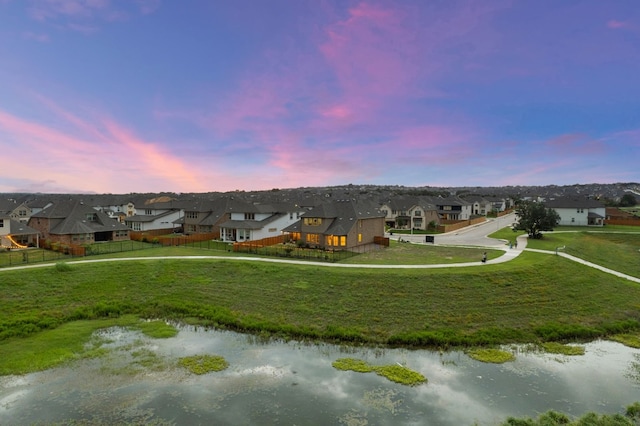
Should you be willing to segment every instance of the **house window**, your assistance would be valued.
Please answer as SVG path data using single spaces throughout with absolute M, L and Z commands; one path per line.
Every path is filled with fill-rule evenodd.
M 4 227 L 4 220 L 0 220 L 0 228 Z
M 145 209 L 145 215 L 151 215 L 153 214 L 151 209 Z
M 388 216 L 388 211 L 385 209 L 381 210 L 380 209 L 381 213 L 385 216 Z
M 97 215 L 94 213 L 89 213 L 85 216 L 87 221 L 95 222 L 97 219 Z
M 358 242 L 361 243 L 362 241 L 362 235 L 360 232 L 358 235 Z
M 340 236 L 340 246 L 346 246 L 346 236 Z
M 575 222 L 575 218 L 571 218 L 571 222 L 574 223 Z
M 322 218 L 304 218 L 304 225 L 314 226 L 318 226 L 322 224 Z
M 187 227 L 187 231 L 190 232 L 195 232 L 196 228 L 195 225 L 188 225 Z
M 18 213 L 19 216 L 22 217 L 26 217 L 27 215 L 27 214 L 26 210 L 20 210 Z
M 131 229 L 135 230 L 136 231 L 140 231 L 141 229 L 141 223 L 139 222 L 132 222 L 131 225 Z
M 188 219 L 197 219 L 198 217 L 198 212 L 192 211 L 188 211 L 185 213 L 185 217 Z
M 314 243 L 318 244 L 319 242 L 319 235 L 317 234 L 308 234 L 307 233 L 306 238 L 307 243 Z
M 293 220 L 293 213 L 292 211 L 289 215 L 289 219 L 292 220 Z
M 421 211 L 419 210 L 415 210 L 414 212 L 414 216 L 420 217 L 421 215 Z
M 255 220 L 255 213 L 244 213 L 244 219 L 247 220 Z

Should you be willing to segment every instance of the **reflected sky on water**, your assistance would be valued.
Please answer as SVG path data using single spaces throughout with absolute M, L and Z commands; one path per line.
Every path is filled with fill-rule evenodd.
M 474 361 L 461 352 L 346 347 L 326 344 L 309 344 L 297 342 L 265 342 L 254 336 L 182 326 L 178 336 L 170 339 L 152 339 L 135 332 L 114 328 L 98 333 L 108 354 L 100 358 L 75 362 L 64 367 L 27 375 L 0 377 L 0 425 L 16 425 L 78 421 L 87 424 L 130 423 L 168 425 L 204 424 L 231 425 L 293 424 L 298 425 L 496 425 L 510 417 L 534 417 L 551 409 L 576 416 L 592 411 L 603 413 L 624 413 L 626 406 L 640 400 L 640 351 L 613 342 L 599 341 L 586 344 L 586 355 L 571 357 L 515 348 L 516 361 L 498 365 Z M 331 362 L 345 357 L 362 359 L 373 365 L 401 364 L 424 375 L 429 383 L 413 387 L 397 384 L 373 373 L 359 373 L 334 369 Z M 179 357 L 203 354 L 222 355 L 230 364 L 228 370 L 197 376 L 176 365 Z

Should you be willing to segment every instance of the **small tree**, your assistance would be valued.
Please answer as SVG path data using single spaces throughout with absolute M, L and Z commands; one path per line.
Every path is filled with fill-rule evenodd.
M 555 226 L 560 222 L 560 216 L 556 211 L 550 208 L 545 208 L 544 204 L 528 201 L 521 201 L 516 207 L 516 214 L 518 218 L 518 222 L 513 227 L 513 231 L 523 230 L 527 232 L 530 238 L 537 239 L 542 238 L 542 231 L 552 231 Z

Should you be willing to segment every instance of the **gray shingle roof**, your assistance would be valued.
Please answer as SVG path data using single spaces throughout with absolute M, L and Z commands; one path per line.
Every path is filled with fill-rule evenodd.
M 555 199 L 546 201 L 545 200 L 544 205 L 549 208 L 601 208 L 606 207 L 600 201 L 588 198 L 564 197 Z
M 50 234 L 64 235 L 90 233 L 111 231 L 130 230 L 127 226 L 111 218 L 106 214 L 80 202 L 74 201 L 69 201 L 65 202 L 58 202 L 37 213 L 32 215 L 32 219 L 42 218 L 55 219 L 52 222 L 52 227 L 49 231 Z M 61 220 L 54 224 L 56 218 Z M 90 214 L 91 219 L 87 219 Z

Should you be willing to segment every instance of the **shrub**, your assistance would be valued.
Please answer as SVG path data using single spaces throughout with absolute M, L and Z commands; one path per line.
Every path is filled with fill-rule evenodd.
M 68 272 L 73 270 L 72 266 L 68 264 L 65 262 L 57 262 L 55 265 L 55 267 L 56 271 L 61 272 Z

